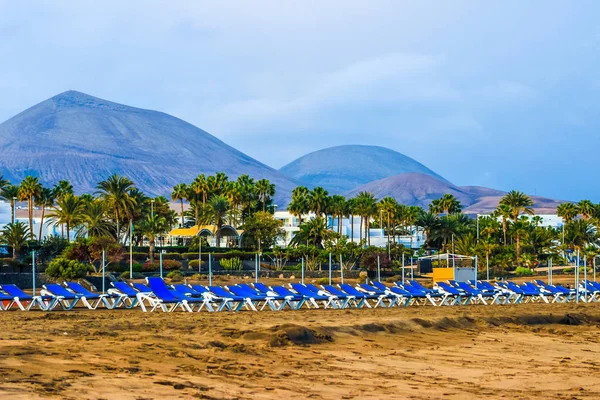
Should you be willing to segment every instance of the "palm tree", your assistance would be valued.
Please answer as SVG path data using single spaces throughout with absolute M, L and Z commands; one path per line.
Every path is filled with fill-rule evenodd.
M 45 212 L 47 207 L 53 205 L 54 201 L 54 191 L 49 188 L 41 187 L 37 197 L 35 199 L 35 205 L 41 208 L 42 214 L 41 212 L 41 217 L 38 240 L 42 240 L 42 230 L 44 222 Z
M 86 201 L 80 198 L 83 204 L 82 228 L 77 233 L 77 237 L 109 237 L 114 235 L 114 226 L 107 220 L 105 203 L 101 199 L 97 199 L 90 201 Z
M 266 211 L 266 204 L 270 201 L 272 196 L 274 196 L 275 192 L 275 185 L 271 183 L 266 179 L 262 179 L 257 181 L 255 187 L 256 193 L 259 199 L 263 206 L 263 211 Z
M 507 219 L 512 217 L 512 208 L 508 204 L 504 204 L 500 203 L 494 212 L 493 215 L 502 219 L 503 242 L 503 246 L 507 246 L 507 236 L 508 224 Z
M 581 250 L 588 245 L 598 245 L 598 238 L 596 228 L 589 221 L 581 219 L 573 221 L 566 226 L 565 233 L 565 244 L 572 250 Z
M 6 187 L 6 186 L 10 185 L 10 182 L 8 180 L 4 179 L 4 176 L 2 175 L 0 175 L 0 191 Z
M 515 238 L 516 250 L 516 262 L 519 267 L 520 264 L 521 242 L 522 238 L 526 236 L 530 232 L 531 228 L 531 224 L 529 220 L 525 218 L 519 219 L 511 224 L 510 229 Z
M 231 224 L 236 227 L 240 225 L 239 217 L 242 217 L 242 222 L 244 219 L 243 210 L 239 210 L 243 200 L 242 191 L 240 190 L 240 186 L 237 181 L 229 181 L 227 187 L 225 194 L 230 203 L 231 207 L 230 216 L 231 220 Z
M 387 240 L 388 248 L 390 245 L 390 234 L 392 223 L 395 219 L 399 204 L 393 197 L 385 196 L 378 204 L 380 215 L 385 214 L 387 222 L 386 224 L 387 228 Z
M 55 184 L 53 188 L 54 196 L 57 200 L 63 197 L 64 195 L 69 194 L 73 194 L 73 187 L 71 183 L 69 181 L 65 180 L 61 180 L 56 184 Z
M 309 206 L 308 197 L 309 191 L 306 187 L 302 186 L 297 186 L 292 192 L 292 199 L 288 207 L 288 211 L 293 215 L 297 217 L 299 221 L 299 225 L 303 224 L 302 223 L 302 215 L 303 215 L 309 212 Z
M 462 210 L 462 206 L 460 202 L 451 194 L 444 194 L 440 199 L 432 201 L 430 205 L 430 212 L 436 213 L 438 214 L 443 213 L 447 215 L 456 214 Z
M 490 255 L 497 249 L 498 245 L 497 241 L 496 239 L 491 237 L 491 235 L 488 235 L 481 238 L 480 239 L 478 244 L 477 245 L 485 254 L 486 261 L 486 265 L 490 265 L 489 264 Z
M 224 220 L 227 216 L 230 207 L 230 203 L 226 197 L 222 195 L 216 195 L 211 198 L 208 203 L 211 213 L 214 222 L 217 227 L 216 235 L 216 239 L 217 247 L 220 247 L 221 231 L 223 224 Z
M 186 184 L 182 183 L 174 186 L 171 195 L 172 201 L 180 201 L 181 211 L 181 227 L 185 226 L 184 225 L 184 205 L 183 203 L 187 196 L 188 192 L 188 188 Z
M 532 200 L 529 196 L 522 192 L 512 190 L 514 191 L 509 192 L 500 200 L 500 204 L 504 204 L 510 207 L 511 212 L 512 216 L 513 222 L 517 221 L 520 214 L 523 213 L 530 215 L 534 214 L 533 208 L 532 208 L 534 204 Z
M 565 225 L 569 223 L 576 217 L 578 213 L 578 209 L 576 205 L 572 203 L 563 203 L 557 206 L 557 215 L 562 218 Z
M 309 192 L 307 197 L 308 203 L 310 210 L 315 212 L 316 216 L 318 217 L 322 216 L 325 212 L 328 206 L 329 201 L 329 197 L 328 193 L 324 188 L 320 187 L 316 187 L 311 191 Z
M 355 206 L 355 210 L 361 217 L 361 239 L 362 241 L 363 220 L 364 222 L 364 236 L 367 241 L 367 245 L 370 245 L 370 235 L 368 234 L 370 225 L 370 221 L 371 217 L 377 213 L 377 201 L 373 194 L 363 191 L 357 195 L 354 206 Z
M 250 214 L 252 204 L 255 198 L 256 194 L 254 179 L 247 175 L 243 174 L 238 177 L 236 181 L 240 192 L 242 209 L 242 213 L 243 217 Z
M 56 203 L 56 205 L 53 210 L 48 216 L 49 220 L 55 225 L 63 224 L 66 226 L 67 240 L 69 243 L 70 239 L 70 229 L 76 227 L 84 221 L 85 203 L 78 197 L 72 194 L 64 194 Z
M 323 248 L 322 242 L 328 237 L 327 223 L 326 219 L 322 217 L 317 217 L 300 225 L 300 229 L 296 234 L 290 243 L 290 246 L 309 245 L 313 245 L 319 248 Z
M 330 200 L 329 209 L 331 213 L 333 218 L 337 218 L 337 228 L 339 234 L 342 235 L 342 219 L 345 213 L 347 204 L 346 203 L 346 197 L 339 195 L 333 195 Z
M 141 233 L 147 237 L 149 242 L 150 258 L 150 262 L 153 263 L 154 261 L 154 254 L 156 237 L 161 234 L 165 232 L 167 228 L 167 224 L 165 218 L 156 214 L 155 216 L 150 215 L 143 221 L 140 227 Z
M 107 179 L 97 184 L 98 193 L 104 200 L 108 209 L 112 211 L 112 218 L 116 225 L 116 237 L 118 242 L 120 242 L 120 232 L 121 222 L 126 218 L 131 218 L 134 208 L 138 205 L 136 201 L 132 196 L 131 190 L 135 188 L 134 183 L 126 177 L 122 177 L 117 174 L 114 174 Z
M 38 178 L 31 176 L 27 176 L 21 183 L 19 187 L 19 201 L 28 201 L 28 208 L 29 228 L 30 228 L 29 232 L 32 239 L 34 238 L 34 233 L 32 232 L 33 222 L 33 214 L 34 198 L 39 195 L 42 186 L 41 185 Z
M 9 185 L 4 186 L 0 191 L 0 198 L 4 198 L 5 200 L 9 201 L 11 209 L 11 222 L 15 224 L 15 214 L 14 210 L 15 206 L 15 198 L 18 198 L 19 194 L 19 187 L 15 185 Z
M 581 214 L 584 220 L 588 220 L 589 219 L 595 214 L 597 205 L 593 204 L 590 200 L 582 200 L 578 202 L 576 207 L 579 214 Z
M 427 249 L 428 254 L 430 254 L 433 247 L 433 234 L 440 226 L 440 222 L 437 214 L 430 212 L 422 212 L 417 219 L 416 225 L 422 228 L 425 233 L 426 237 Z
M 14 223 L 10 223 L 4 226 L 4 227 L 0 232 L 0 241 L 5 243 L 13 249 L 13 253 L 12 257 L 14 261 L 20 253 L 22 247 L 24 247 L 27 243 L 27 239 L 30 235 L 30 231 L 29 227 L 21 222 Z

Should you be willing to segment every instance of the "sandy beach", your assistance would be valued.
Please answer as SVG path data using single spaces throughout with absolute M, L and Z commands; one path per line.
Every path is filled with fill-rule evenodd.
M 600 307 L 596 304 L 536 304 L 510 306 L 422 307 L 364 310 L 311 310 L 295 312 L 251 312 L 210 314 L 145 314 L 138 310 L 52 312 L 7 312 L 0 314 L 2 333 L 0 340 L 0 399 L 260 399 L 283 398 L 350 399 L 354 398 L 433 399 L 511 398 L 595 399 L 600 397 Z

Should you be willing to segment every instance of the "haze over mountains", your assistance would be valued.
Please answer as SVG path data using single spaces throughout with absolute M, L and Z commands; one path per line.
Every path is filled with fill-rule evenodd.
M 13 117 L 0 125 L 0 174 L 14 182 L 19 182 L 29 174 L 39 177 L 44 184 L 52 184 L 61 179 L 69 179 L 77 192 L 94 192 L 97 183 L 114 173 L 127 176 L 133 180 L 139 188 L 149 194 L 169 196 L 175 183 L 190 182 L 200 173 L 211 174 L 224 171 L 231 179 L 245 173 L 256 179 L 267 178 L 277 185 L 278 193 L 274 202 L 287 203 L 287 196 L 296 184 L 277 171 L 244 154 L 204 131 L 182 120 L 165 113 L 126 106 L 74 91 L 67 91 L 40 103 Z
M 292 189 L 301 184 L 309 187 L 322 186 L 332 194 L 353 195 L 361 191 L 371 191 L 378 199 L 389 195 L 404 204 L 426 207 L 431 201 L 447 193 L 455 195 L 470 214 L 491 212 L 504 192 L 481 187 L 454 185 L 435 172 L 408 156 L 384 147 L 355 145 L 338 146 L 313 152 L 289 163 L 278 171 L 246 155 L 206 132 L 182 120 L 165 113 L 126 106 L 74 91 L 67 91 L 40 103 L 0 124 L 0 174 L 17 184 L 27 175 L 38 176 L 43 184 L 51 185 L 62 179 L 69 180 L 78 193 L 96 191 L 96 183 L 115 173 L 127 176 L 133 180 L 140 189 L 149 194 L 169 196 L 175 184 L 192 181 L 197 175 L 224 172 L 232 179 L 242 174 L 247 174 L 256 179 L 266 178 L 276 184 L 277 192 L 274 201 L 282 208 L 289 204 Z M 535 197 L 537 212 L 553 212 L 560 201 Z

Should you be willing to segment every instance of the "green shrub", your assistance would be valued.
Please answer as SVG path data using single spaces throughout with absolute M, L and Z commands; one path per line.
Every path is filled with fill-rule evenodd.
M 207 275 L 197 273 L 197 274 L 192 275 L 190 278 L 190 280 L 195 281 L 200 281 L 205 280 L 207 279 Z
M 59 257 L 51 261 L 45 272 L 46 276 L 56 279 L 63 279 L 72 280 L 85 277 L 90 268 L 90 266 L 74 260 L 69 260 L 65 258 Z
M 183 276 L 181 272 L 177 270 L 175 270 L 170 272 L 169 272 L 166 277 L 167 278 L 171 280 L 173 282 L 179 282 L 183 280 Z
M 288 265 L 283 267 L 282 270 L 285 271 L 300 271 L 302 266 L 300 265 L 302 264 L 298 264 L 296 265 Z
M 242 262 L 240 258 L 235 257 L 233 258 L 220 260 L 220 264 L 223 269 L 228 270 L 242 270 L 243 263 Z
M 192 260 L 188 262 L 188 269 L 194 270 L 198 270 L 199 262 L 197 259 L 196 260 Z M 207 264 L 204 260 L 203 262 L 203 268 L 208 268 L 207 265 Z
M 178 253 L 163 253 L 162 256 L 163 260 L 181 260 L 183 259 L 182 254 Z M 155 259 L 159 259 L 160 255 L 161 254 L 156 254 L 155 257 Z
M 520 276 L 529 276 L 533 275 L 533 271 L 531 269 L 524 267 L 517 267 L 515 270 L 515 275 Z
M 329 278 L 319 278 L 314 282 L 318 285 L 328 285 L 329 283 Z
M 133 279 L 143 279 L 145 276 L 142 274 L 138 272 L 133 272 Z M 123 279 L 130 279 L 129 272 L 130 271 L 125 271 L 119 276 Z
M 565 268 L 561 271 L 564 271 L 562 272 L 568 274 L 573 272 L 573 268 Z
M 175 270 L 179 270 L 183 267 L 180 261 L 174 260 L 163 260 L 163 270 L 168 271 Z M 147 262 L 142 265 L 141 272 L 152 272 L 160 270 L 160 262 Z

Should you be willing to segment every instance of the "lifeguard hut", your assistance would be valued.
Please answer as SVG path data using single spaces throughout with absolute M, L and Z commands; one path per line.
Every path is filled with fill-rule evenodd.
M 465 282 L 471 280 L 477 280 L 477 256 L 470 256 L 448 253 L 439 253 L 434 255 L 419 257 L 419 264 L 426 260 L 433 265 L 434 261 L 436 265 L 431 270 L 433 281 L 435 283 L 450 280 L 454 280 L 458 282 Z M 426 272 L 421 269 L 421 273 Z

